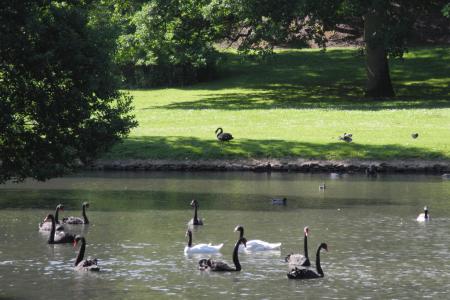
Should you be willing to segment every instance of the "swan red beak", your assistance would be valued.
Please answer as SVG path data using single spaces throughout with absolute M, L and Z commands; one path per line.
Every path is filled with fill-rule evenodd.
M 76 247 L 77 245 L 77 241 L 75 239 L 73 242 L 73 247 Z

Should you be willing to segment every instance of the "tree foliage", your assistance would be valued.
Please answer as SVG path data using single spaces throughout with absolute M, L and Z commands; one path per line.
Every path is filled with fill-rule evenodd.
M 213 46 L 214 38 L 210 24 L 205 17 L 203 9 L 207 1 L 191 0 L 152 0 L 142 5 L 129 19 L 129 23 L 125 33 L 119 37 L 119 50 L 116 57 L 118 63 L 122 70 L 128 85 L 143 86 L 186 84 L 212 78 L 218 57 L 217 52 Z
M 29 0 L 17 1 L 12 0 L 1 3 L 0 13 L 0 183 L 10 179 L 21 180 L 27 177 L 43 180 L 70 172 L 82 162 L 87 162 L 95 158 L 125 136 L 136 123 L 131 113 L 131 97 L 119 92 L 117 78 L 113 76 L 112 54 L 114 50 L 114 37 L 105 33 L 112 32 L 108 21 L 102 21 L 101 15 L 90 15 L 94 5 L 88 1 L 61 1 Z
M 271 53 L 275 45 L 285 43 L 293 39 L 314 40 L 321 48 L 326 46 L 326 39 L 325 32 L 333 29 L 339 24 L 357 24 L 365 30 L 364 38 L 366 45 L 368 83 L 367 88 L 367 96 L 390 96 L 394 94 L 390 81 L 387 57 L 401 57 L 406 49 L 406 42 L 417 14 L 422 13 L 428 8 L 437 5 L 443 1 L 435 0 L 428 1 L 414 0 L 308 0 L 281 0 L 277 1 L 263 0 L 212 0 L 209 6 L 211 19 L 215 24 L 219 24 L 223 30 L 223 36 L 232 42 L 239 41 L 239 49 L 244 52 L 255 51 L 262 53 Z

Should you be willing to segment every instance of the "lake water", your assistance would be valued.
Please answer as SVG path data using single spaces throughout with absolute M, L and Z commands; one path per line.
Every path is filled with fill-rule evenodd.
M 154 173 L 87 173 L 40 183 L 7 184 L 0 187 L 0 299 L 159 299 L 235 298 L 254 299 L 406 299 L 421 298 L 444 299 L 450 290 L 450 181 L 437 176 L 388 175 L 371 178 L 356 175 L 271 173 Z M 199 216 L 203 218 L 205 225 L 194 230 L 194 244 L 202 242 L 224 243 L 221 254 L 213 256 L 232 264 L 231 254 L 238 234 L 232 231 L 238 223 L 244 225 L 246 238 L 282 243 L 280 251 L 239 255 L 243 271 L 227 274 L 207 273 L 197 270 L 198 260 L 211 255 L 184 256 L 186 224 L 194 213 L 188 204 L 195 198 L 200 202 Z M 70 227 L 72 232 L 83 234 L 87 241 L 87 256 L 98 257 L 101 272 L 93 274 L 73 271 L 73 265 L 77 250 L 70 245 L 47 245 L 46 235 L 39 232 L 37 224 L 61 202 L 66 206 L 62 215 L 79 215 L 82 201 L 90 202 L 88 213 L 91 224 Z M 328 243 L 329 251 L 320 253 L 325 278 L 305 281 L 288 280 L 286 276 L 287 267 L 282 258 L 290 252 L 303 252 L 303 226 L 310 227 L 309 245 L 310 257 L 313 263 L 317 245 L 321 242 Z M 433 220 L 425 224 L 416 222 L 415 218 L 423 209 L 427 204 Z M 272 206 L 270 198 L 283 196 L 288 198 L 286 206 Z M 322 181 L 327 185 L 325 190 L 318 190 Z

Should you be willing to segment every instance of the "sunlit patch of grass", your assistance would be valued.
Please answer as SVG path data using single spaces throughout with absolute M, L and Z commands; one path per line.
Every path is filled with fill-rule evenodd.
M 406 54 L 404 60 L 391 62 L 392 80 L 398 96 L 393 99 L 367 99 L 362 96 L 365 79 L 363 60 L 354 49 L 329 49 L 326 53 L 316 50 L 283 50 L 266 62 L 243 60 L 232 52 L 224 53 L 227 62 L 221 71 L 221 79 L 188 87 L 130 91 L 134 98 L 135 112 L 139 125 L 123 143 L 116 146 L 105 158 L 178 159 L 214 159 L 276 157 L 293 157 L 335 159 L 397 159 L 414 158 L 427 159 L 450 158 L 450 52 L 444 48 L 416 49 Z M 214 129 L 221 127 L 235 135 L 235 140 L 227 144 L 221 144 L 215 138 Z M 336 138 L 345 132 L 354 133 L 354 142 L 348 145 Z M 419 132 L 419 138 L 415 140 L 410 137 L 412 132 Z

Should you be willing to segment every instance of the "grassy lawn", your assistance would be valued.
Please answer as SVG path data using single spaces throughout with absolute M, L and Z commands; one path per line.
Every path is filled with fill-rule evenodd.
M 403 60 L 391 62 L 391 74 L 397 97 L 393 100 L 367 100 L 362 97 L 365 80 L 363 57 L 358 57 L 356 49 L 330 49 L 324 53 L 317 50 L 286 50 L 278 52 L 269 62 L 243 61 L 237 55 L 230 53 L 225 54 L 227 59 L 218 80 L 182 88 L 143 90 L 130 91 L 135 100 L 135 112 L 139 125 L 122 144 L 117 145 L 103 158 L 110 159 L 191 159 L 293 157 L 329 159 L 435 159 L 450 158 L 450 48 L 413 49 Z M 226 132 L 231 132 L 235 138 L 230 144 L 222 145 L 216 140 L 214 132 L 217 127 L 223 127 Z M 345 132 L 353 134 L 354 142 L 347 144 L 336 138 Z M 419 138 L 415 140 L 410 137 L 413 132 L 419 132 Z

